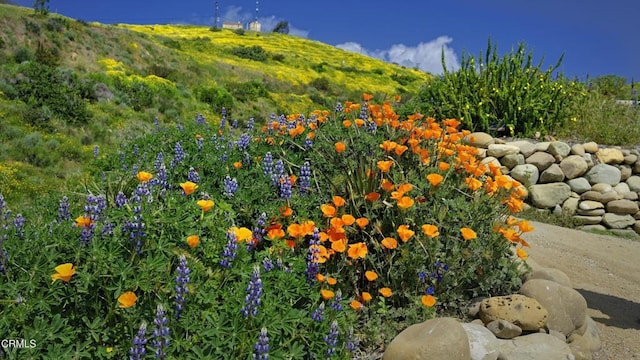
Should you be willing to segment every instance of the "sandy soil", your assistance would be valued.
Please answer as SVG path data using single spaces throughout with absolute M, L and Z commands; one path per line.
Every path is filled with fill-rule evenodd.
M 588 313 L 596 322 L 601 332 L 602 349 L 594 354 L 594 360 L 617 360 L 640 359 L 640 241 L 594 234 L 540 223 L 532 222 L 536 229 L 523 237 L 531 244 L 530 257 L 541 266 L 556 268 L 566 273 L 572 281 L 572 286 L 585 297 L 589 308 Z

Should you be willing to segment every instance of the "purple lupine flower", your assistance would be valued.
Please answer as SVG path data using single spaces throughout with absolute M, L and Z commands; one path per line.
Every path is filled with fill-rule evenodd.
M 299 182 L 300 190 L 299 190 L 301 195 L 308 193 L 309 190 L 311 186 L 311 170 L 310 165 L 308 161 L 305 161 L 300 169 L 300 174 L 298 182 Z
M 198 183 L 200 181 L 200 177 L 197 171 L 192 167 L 190 167 L 187 176 L 188 181 L 190 181 L 194 183 Z
M 318 307 L 311 315 L 311 317 L 314 321 L 318 322 L 322 322 L 323 320 L 325 309 L 325 304 L 323 301 Z
M 203 143 L 204 141 L 202 137 L 197 137 L 196 140 L 197 147 L 197 151 L 199 152 L 201 151 L 203 147 Z
M 245 151 L 244 154 L 244 162 L 247 166 L 250 165 L 252 160 L 250 155 L 249 153 Z
M 139 153 L 139 147 L 136 143 L 135 145 L 134 143 L 133 148 L 132 154 L 134 158 L 138 157 Z
M 177 130 L 181 132 L 184 131 L 184 128 L 179 122 L 176 126 Z
M 368 118 L 368 104 L 365 102 L 363 102 L 361 107 L 360 108 L 359 118 L 366 121 Z
M 283 199 L 290 199 L 292 195 L 292 187 L 291 180 L 289 176 L 282 176 L 280 179 L 280 197 Z
M 243 133 L 237 142 L 237 144 L 238 148 L 242 150 L 246 150 L 251 140 L 251 135 L 250 137 L 249 133 Z
M 230 197 L 233 197 L 236 192 L 237 192 L 238 188 L 238 184 L 236 178 L 230 178 L 228 175 L 224 178 L 223 183 L 223 195 Z
M 87 203 L 84 208 L 84 211 L 87 217 L 88 215 L 93 221 L 98 220 L 100 213 L 107 207 L 107 203 L 105 198 L 102 196 L 87 195 Z
M 264 271 L 267 272 L 271 271 L 274 267 L 274 265 L 270 258 L 266 257 L 264 257 L 262 263 Z
M 90 243 L 93 238 L 95 232 L 95 228 L 96 224 L 92 221 L 91 223 L 87 225 L 82 227 L 81 233 L 79 239 L 80 243 L 86 246 Z
M 342 103 L 338 102 L 335 107 L 335 109 L 334 109 L 336 113 L 340 113 L 344 110 L 343 105 Z
M 125 194 L 121 191 L 116 195 L 115 200 L 115 206 L 118 208 L 120 208 L 126 205 L 127 203 L 127 199 Z
M 2 249 L 1 245 L 3 240 L 4 239 L 0 238 L 0 275 L 4 275 L 7 271 L 7 267 L 9 256 L 8 252 Z
M 141 249 L 146 235 L 145 230 L 145 224 L 142 217 L 139 213 L 139 207 L 134 207 L 134 211 L 135 213 L 133 221 L 129 221 L 125 222 L 122 226 L 122 233 L 129 236 L 131 243 L 135 243 L 137 253 L 141 255 Z
M 6 207 L 6 203 L 3 195 L 0 192 L 0 216 Z
M 99 154 L 99 146 L 97 145 L 95 145 L 93 149 L 93 152 L 94 158 L 98 158 Z
M 263 159 L 263 175 L 272 177 L 271 176 L 273 172 L 273 158 L 271 153 L 267 152 Z
M 268 360 L 269 344 L 269 340 L 266 327 L 262 327 L 258 340 L 254 346 L 255 351 L 252 357 L 253 360 Z
M 221 119 L 219 127 L 219 131 L 222 132 L 225 130 L 226 122 L 226 109 L 223 107 L 221 110 Z
M 261 296 L 263 291 L 262 286 L 262 281 L 260 277 L 260 268 L 257 264 L 254 267 L 252 276 L 246 289 L 247 294 L 245 298 L 245 304 L 241 310 L 241 312 L 244 316 L 246 318 L 250 316 L 256 317 L 258 313 L 258 308 L 261 303 Z
M 334 297 L 329 305 L 332 308 L 336 311 L 338 311 L 338 312 L 343 310 L 342 303 L 342 294 L 341 290 L 337 290 Z
M 105 222 L 101 230 L 101 235 L 103 238 L 106 237 L 111 237 L 113 236 L 113 232 L 115 225 L 107 221 L 108 222 Z
M 69 204 L 68 199 L 65 195 L 60 201 L 59 203 L 58 214 L 58 219 L 62 221 L 68 220 L 72 217 L 71 216 L 69 209 Z
M 191 271 L 188 267 L 188 263 L 185 255 L 181 255 L 179 261 L 177 272 L 177 276 L 175 280 L 176 284 L 175 288 L 176 294 L 174 301 L 175 303 L 175 316 L 178 320 L 184 307 L 184 304 L 186 300 L 185 295 L 188 294 L 188 290 L 187 285 L 190 281 L 189 275 Z
M 154 124 L 156 128 L 156 130 L 159 130 L 160 127 L 159 120 L 156 116 L 156 118 L 154 118 Z
M 329 357 L 335 354 L 335 348 L 337 344 L 337 339 L 339 334 L 337 321 L 335 319 L 331 324 L 329 334 L 324 337 L 324 340 L 328 347 L 326 354 Z
M 131 174 L 135 176 L 139 171 L 140 166 L 137 164 L 133 164 L 131 170 Z
M 227 234 L 227 238 L 228 240 L 222 255 L 222 259 L 220 261 L 220 265 L 226 268 L 230 268 L 234 260 L 236 255 L 237 245 L 237 240 L 234 232 L 230 230 Z
M 278 122 L 280 127 L 285 126 L 287 126 L 287 120 L 285 115 L 280 115 L 278 118 Z
M 146 352 L 146 346 L 147 342 L 146 335 L 147 325 L 144 321 L 140 326 L 138 333 L 134 336 L 132 348 L 129 351 L 129 360 L 137 360 L 144 359 Z
M 253 117 L 250 117 L 246 125 L 246 129 L 251 131 L 252 129 L 253 131 L 254 127 L 255 121 Z
M 316 276 L 319 271 L 318 254 L 320 251 L 317 246 L 320 245 L 320 238 L 318 229 L 314 228 L 312 237 L 309 243 L 309 248 L 307 256 L 307 266 L 306 273 L 307 279 L 311 284 L 316 280 Z
M 308 150 L 313 147 L 313 140 L 307 135 L 303 144 L 305 150 Z
M 232 120 L 231 127 L 231 128 L 236 129 L 238 128 L 238 121 L 239 120 L 236 119 Z
M 225 151 L 223 154 L 219 156 L 219 160 L 222 162 L 226 162 L 228 157 L 227 153 Z
M 156 158 L 154 162 L 154 167 L 156 171 L 157 172 L 164 163 L 164 156 L 162 152 L 161 152 L 156 155 Z
M 196 124 L 199 125 L 206 125 L 206 121 L 205 117 L 201 114 L 197 114 L 195 120 Z
M 155 325 L 153 334 L 154 338 L 152 342 L 152 347 L 154 348 L 155 358 L 158 359 L 166 359 L 166 354 L 165 350 L 170 344 L 169 337 L 170 331 L 167 325 L 168 321 L 164 309 L 162 305 L 158 304 L 156 312 L 156 316 L 154 320 L 154 325 Z
M 131 198 L 133 203 L 137 204 L 141 203 L 143 195 L 149 198 L 152 196 L 151 191 L 147 182 L 143 182 L 138 184 Z
M 188 155 L 189 154 L 184 153 L 184 151 L 180 142 L 175 143 L 174 152 L 174 158 L 171 163 L 169 167 L 173 168 L 177 165 L 183 162 L 184 160 Z
M 353 352 L 358 349 L 359 343 L 359 339 L 355 336 L 354 335 L 353 331 L 353 327 L 350 327 L 348 333 L 347 332 L 346 346 L 349 352 Z
M 128 167 L 126 163 L 126 156 L 124 152 L 120 152 L 119 155 L 119 157 L 121 165 L 122 170 L 125 171 L 129 168 Z

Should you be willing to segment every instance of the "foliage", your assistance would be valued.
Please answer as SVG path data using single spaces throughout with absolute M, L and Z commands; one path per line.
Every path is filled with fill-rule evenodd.
M 96 157 L 88 167 L 85 189 L 67 193 L 65 198 L 42 197 L 37 207 L 11 212 L 0 200 L 0 238 L 2 242 L 0 298 L 3 304 L 0 328 L 5 337 L 34 339 L 36 348 L 7 350 L 9 356 L 118 359 L 140 350 L 139 345 L 168 358 L 247 358 L 267 352 L 271 358 L 307 359 L 313 357 L 344 358 L 380 347 L 408 323 L 434 316 L 436 309 L 444 312 L 461 311 L 472 296 L 507 293 L 519 285 L 523 267 L 512 251 L 524 257 L 520 233 L 531 230 L 527 223 L 505 216 L 521 207 L 520 185 L 499 174 L 499 169 L 478 164 L 476 149 L 462 144 L 457 120 L 440 123 L 415 115 L 401 120 L 389 103 L 375 105 L 366 94 L 364 103 L 340 103 L 333 114 L 327 111 L 276 117 L 261 127 L 250 118 L 243 127 L 224 118 L 219 126 L 213 126 L 203 117 L 180 127 L 157 124 L 155 131 L 123 145 L 119 154 Z
M 244 46 L 235 47 L 231 51 L 232 54 L 242 58 L 256 61 L 263 62 L 267 61 L 268 55 L 266 51 L 262 47 L 258 45 L 248 47 Z
M 265 85 L 261 82 L 254 80 L 251 81 L 240 83 L 231 83 L 227 85 L 227 89 L 236 100 L 243 102 L 247 102 L 261 98 L 269 98 L 269 93 Z
M 289 33 L 289 25 L 287 21 L 279 21 L 273 29 L 272 32 L 276 33 L 287 34 Z
M 589 85 L 594 90 L 598 92 L 603 95 L 613 97 L 619 99 L 625 97 L 625 91 L 626 79 L 623 77 L 615 75 L 603 75 L 589 80 Z
M 223 87 L 201 87 L 196 90 L 196 93 L 199 101 L 210 105 L 212 109 L 215 113 L 221 113 L 223 108 L 227 110 L 227 111 L 231 111 L 234 105 L 234 99 L 232 95 Z
M 576 91 L 574 83 L 566 81 L 562 78 L 552 79 L 553 73 L 561 64 L 562 56 L 556 64 L 545 71 L 541 69 L 542 60 L 537 65 L 533 63 L 533 52 L 525 52 L 525 43 L 520 43 L 517 48 L 499 59 L 496 47 L 489 40 L 486 52 L 476 57 L 463 54 L 461 61 L 461 68 L 455 72 L 447 71 L 443 60 L 445 74 L 427 83 L 403 112 L 408 113 L 419 111 L 426 114 L 432 114 L 439 119 L 456 118 L 462 121 L 464 127 L 471 130 L 495 133 L 497 128 L 504 127 L 511 135 L 530 136 L 537 131 L 546 134 L 555 130 L 562 126 L 570 116 L 569 104 Z
M 48 15 L 49 13 L 49 0 L 35 0 L 33 6 L 35 13 L 41 15 Z

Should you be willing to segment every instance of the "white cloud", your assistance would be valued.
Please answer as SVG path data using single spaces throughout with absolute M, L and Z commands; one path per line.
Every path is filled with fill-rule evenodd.
M 371 51 L 365 48 L 361 44 L 354 42 L 349 42 L 337 45 L 338 48 L 376 58 L 409 67 L 416 67 L 424 71 L 435 74 L 442 74 L 443 70 L 441 60 L 442 50 L 444 52 L 445 63 L 449 71 L 454 71 L 461 68 L 455 51 L 448 45 L 454 40 L 447 36 L 441 36 L 436 39 L 425 43 L 423 41 L 414 47 L 401 44 L 392 45 L 388 50 L 379 50 Z

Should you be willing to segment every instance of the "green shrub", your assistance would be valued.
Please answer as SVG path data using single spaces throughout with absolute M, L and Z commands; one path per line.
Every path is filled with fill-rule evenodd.
M 241 58 L 262 62 L 266 62 L 268 58 L 268 54 L 260 45 L 255 45 L 250 47 L 242 46 L 235 47 L 231 51 L 232 54 Z
M 324 77 L 320 77 L 313 80 L 309 83 L 309 86 L 311 86 L 320 91 L 327 92 L 330 90 L 331 83 L 330 82 L 328 78 Z
M 233 97 L 225 88 L 219 87 L 201 87 L 196 89 L 196 95 L 198 100 L 207 104 L 211 106 L 213 111 L 216 113 L 220 113 L 223 107 L 228 111 L 231 111 L 233 107 Z
M 34 53 L 30 51 L 30 49 L 24 47 L 20 47 L 15 50 L 13 57 L 14 61 L 18 64 L 20 64 L 24 62 L 34 60 Z
M 237 29 L 233 30 L 233 31 L 236 35 L 243 36 L 245 34 L 245 30 L 241 28 Z
M 259 98 L 270 98 L 268 91 L 265 85 L 261 82 L 253 80 L 255 81 L 244 82 L 242 83 L 232 83 L 227 85 L 228 90 L 235 99 L 242 102 L 246 102 L 255 100 Z
M 516 50 L 499 58 L 496 47 L 489 42 L 486 52 L 476 57 L 463 54 L 460 69 L 454 72 L 445 70 L 445 74 L 428 82 L 419 93 L 404 109 L 402 113 L 411 113 L 417 111 L 434 116 L 439 119 L 454 118 L 459 119 L 467 129 L 495 133 L 495 129 L 504 126 L 510 134 L 529 136 L 538 131 L 544 134 L 555 131 L 568 120 L 570 102 L 576 91 L 575 84 L 562 79 L 552 80 L 552 74 L 560 65 L 562 56 L 555 65 L 544 71 L 540 69 L 542 62 L 534 65 L 532 52 L 525 52 L 525 45 L 521 42 Z

